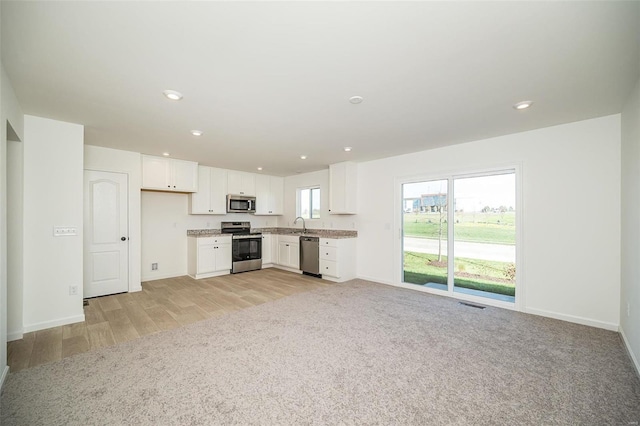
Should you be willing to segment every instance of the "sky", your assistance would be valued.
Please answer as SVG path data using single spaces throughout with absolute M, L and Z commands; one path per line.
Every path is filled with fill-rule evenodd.
M 492 208 L 497 208 L 501 206 L 511 207 L 515 207 L 515 173 L 512 172 L 507 174 L 494 175 L 468 178 L 458 178 L 454 179 L 454 194 L 456 205 L 456 210 L 463 210 L 466 212 L 481 211 L 483 207 L 488 206 Z M 412 183 L 403 185 L 403 198 L 410 198 L 419 197 L 423 194 L 447 193 L 447 180 L 436 180 L 434 181 Z

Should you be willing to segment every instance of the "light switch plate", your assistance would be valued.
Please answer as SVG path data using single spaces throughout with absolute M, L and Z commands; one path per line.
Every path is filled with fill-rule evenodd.
M 56 226 L 53 231 L 53 235 L 57 237 L 62 236 L 76 236 L 77 234 L 77 228 L 75 227 L 60 227 Z

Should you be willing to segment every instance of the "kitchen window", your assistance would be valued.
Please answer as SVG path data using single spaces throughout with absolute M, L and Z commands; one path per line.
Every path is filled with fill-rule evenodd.
M 298 191 L 298 208 L 297 215 L 305 219 L 320 219 L 320 187 L 310 187 L 308 188 L 300 188 Z

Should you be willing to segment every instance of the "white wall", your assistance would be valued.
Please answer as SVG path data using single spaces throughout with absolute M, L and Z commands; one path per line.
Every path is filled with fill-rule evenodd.
M 23 140 L 23 114 L 5 70 L 0 63 L 0 387 L 1 387 L 8 371 L 7 362 L 7 335 L 8 313 L 7 296 L 8 292 L 7 255 L 8 242 L 7 237 L 7 147 L 7 124 L 15 133 L 16 139 Z M 14 285 L 21 285 L 21 283 L 11 282 L 12 290 Z
M 6 232 L 7 228 L 6 217 L 7 204 L 6 191 L 7 166 L 6 151 L 6 123 L 4 109 L 4 99 L 2 87 L 4 82 L 4 70 L 0 63 L 2 76 L 0 78 L 0 162 L 0 391 L 8 374 L 6 342 L 7 338 L 7 254 L 7 237 Z
M 358 220 L 358 276 L 376 281 L 398 284 L 400 279 L 400 258 L 394 247 L 399 240 L 399 224 L 394 224 L 394 213 L 400 201 L 395 198 L 395 179 L 413 175 L 464 172 L 506 165 L 521 165 L 522 174 L 523 222 L 521 249 L 524 262 L 518 265 L 518 282 L 524 285 L 524 311 L 610 329 L 617 330 L 620 316 L 620 114 L 600 118 L 369 162 L 358 164 L 359 211 Z
M 250 221 L 252 227 L 268 227 L 276 226 L 277 218 L 272 216 L 256 216 L 248 214 L 208 215 L 188 215 L 188 194 L 178 193 L 147 191 L 142 191 L 141 198 L 142 250 L 142 281 L 187 275 L 187 238 L 186 233 L 188 229 L 220 229 L 220 221 Z M 151 263 L 158 263 L 158 271 L 151 271 Z
M 7 284 L 7 341 L 21 339 L 23 334 L 23 273 L 24 269 L 23 258 L 24 254 L 23 241 L 23 189 L 23 142 L 7 141 Z
M 622 199 L 621 284 L 621 290 L 620 309 L 621 313 L 620 330 L 637 368 L 640 374 L 640 79 L 632 92 L 622 111 Z
M 320 203 L 320 219 L 309 219 L 305 220 L 306 227 L 312 229 L 328 229 L 357 230 L 358 215 L 330 215 L 328 210 L 329 208 L 329 169 L 314 172 L 301 174 L 285 177 L 284 182 L 284 216 L 279 216 L 278 223 L 280 227 L 301 227 L 302 225 L 299 221 L 295 226 L 293 223 L 297 215 L 297 189 L 313 186 L 320 186 L 320 194 L 321 198 Z
M 26 115 L 24 124 L 24 331 L 28 332 L 84 320 L 82 299 L 83 277 L 83 240 L 82 236 L 83 218 L 83 126 Z M 53 226 L 77 227 L 78 236 L 53 237 Z M 69 289 L 71 285 L 78 286 L 78 295 L 69 295 Z
M 141 197 L 140 193 L 141 179 L 141 157 L 139 153 L 87 145 L 84 148 L 84 169 L 91 170 L 124 173 L 128 175 L 128 188 L 129 194 L 128 201 L 129 243 L 129 291 L 141 291 L 141 248 L 142 244 L 141 235 Z

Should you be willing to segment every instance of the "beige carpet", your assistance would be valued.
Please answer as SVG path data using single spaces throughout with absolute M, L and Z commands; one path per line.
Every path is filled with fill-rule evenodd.
M 640 384 L 617 333 L 493 308 L 481 310 L 459 304 L 454 300 L 361 281 L 356 281 L 293 296 L 188 326 L 9 375 L 1 400 L 1 425 L 123 425 L 300 424 L 413 424 L 605 425 L 627 425 L 640 421 Z

